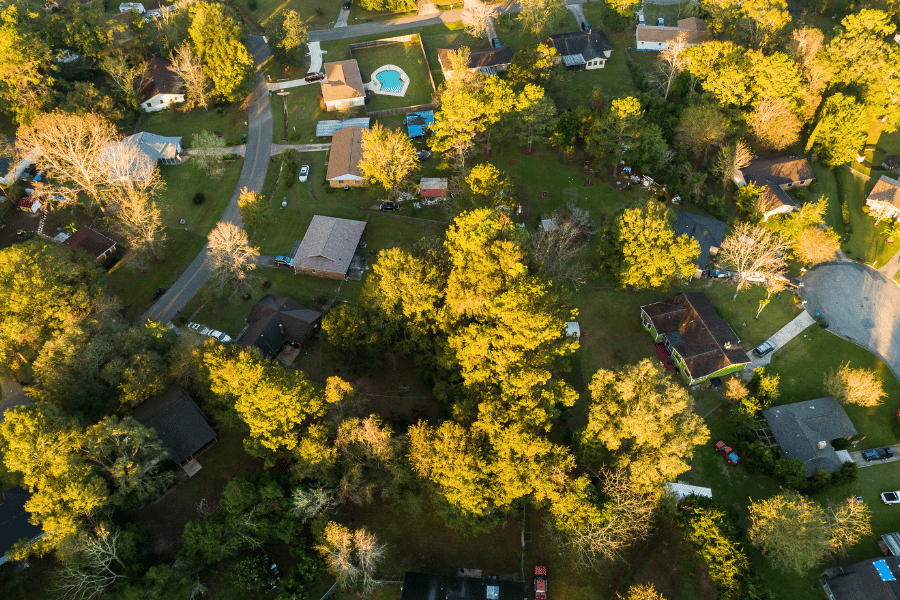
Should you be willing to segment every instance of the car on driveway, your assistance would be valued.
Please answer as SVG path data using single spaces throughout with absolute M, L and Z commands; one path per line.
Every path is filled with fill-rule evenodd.
M 875 450 L 866 450 L 861 453 L 864 460 L 870 462 L 876 460 L 880 458 L 878 454 Z
M 308 179 L 310 171 L 309 165 L 302 165 L 302 166 L 299 172 L 299 182 L 306 182 Z
M 401 209 L 399 205 L 393 202 L 382 202 L 380 205 L 380 210 L 387 211 L 392 211 Z
M 345 0 L 342 5 L 342 9 L 345 10 L 349 10 L 351 6 L 351 1 L 349 0 Z
M 730 446 L 725 445 L 724 441 L 718 441 L 715 445 L 716 450 L 733 466 L 738 465 L 742 460 L 733 450 Z
M 884 460 L 889 459 L 893 457 L 893 452 L 892 448 L 888 447 L 884 447 L 876 450 L 878 455 L 879 459 Z
M 223 332 L 209 328 L 197 323 L 189 323 L 187 327 L 201 335 L 211 337 L 221 342 L 228 342 L 232 341 L 232 338 Z
M 535 569 L 534 585 L 535 593 L 535 600 L 547 600 L 547 570 L 546 566 L 536 566 Z
M 292 267 L 292 258 L 287 256 L 275 256 L 274 262 L 276 266 L 281 266 Z
M 775 349 L 775 345 L 771 341 L 766 341 L 761 344 L 752 350 L 753 354 L 760 358 L 770 353 Z
M 495 48 L 500 48 L 502 45 L 499 39 L 497 38 L 493 38 L 492 41 L 492 46 Z
M 313 82 L 322 80 L 326 77 L 321 73 L 310 72 L 305 75 L 304 80 L 307 82 Z

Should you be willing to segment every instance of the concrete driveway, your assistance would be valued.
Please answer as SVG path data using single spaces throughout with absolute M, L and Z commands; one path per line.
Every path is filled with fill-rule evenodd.
M 846 261 L 820 264 L 812 269 L 802 278 L 801 294 L 810 313 L 819 312 L 828 324 L 831 331 L 868 349 L 883 359 L 900 380 L 900 288 L 884 275 L 867 265 Z

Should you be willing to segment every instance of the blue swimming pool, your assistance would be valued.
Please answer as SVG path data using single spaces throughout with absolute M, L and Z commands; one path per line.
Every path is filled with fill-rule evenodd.
M 400 73 L 393 70 L 385 70 L 380 72 L 376 75 L 376 79 L 381 83 L 381 89 L 384 91 L 398 93 L 402 91 L 403 87 L 403 83 L 401 80 Z

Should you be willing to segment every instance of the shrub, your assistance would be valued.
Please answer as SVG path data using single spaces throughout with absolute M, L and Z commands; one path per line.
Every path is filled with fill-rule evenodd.
M 744 447 L 744 455 L 745 467 L 748 473 L 755 475 L 771 475 L 774 469 L 775 460 L 773 451 L 769 446 L 760 440 L 758 440 Z
M 324 15 L 324 11 L 321 7 L 317 7 L 315 10 L 315 14 L 320 17 Z
M 809 191 L 806 187 L 801 187 L 795 191 L 796 197 L 799 202 L 804 202 L 808 199 L 809 195 Z
M 854 481 L 859 477 L 859 466 L 854 462 L 843 463 L 842 468 L 838 471 L 831 474 L 831 485 L 835 486 Z
M 258 0 L 248 0 L 248 6 L 249 10 L 254 11 L 258 9 Z
M 850 440 L 843 438 L 839 438 L 832 441 L 831 444 L 835 450 L 842 450 L 848 448 L 851 444 Z
M 246 590 L 253 590 L 260 587 L 265 583 L 266 569 L 266 561 L 261 557 L 255 556 L 240 560 L 231 571 L 231 581 L 237 587 Z
M 239 155 L 235 153 L 226 153 L 221 156 L 222 160 L 228 161 L 229 160 L 234 160 L 240 157 L 239 156 Z
M 852 226 L 850 222 L 850 217 L 849 208 L 847 202 L 842 197 L 841 202 L 841 214 L 843 226 L 845 231 L 848 235 L 852 233 Z
M 196 205 L 200 205 L 204 203 L 205 201 L 205 194 L 201 192 L 196 192 L 198 193 L 195 193 L 192 199 L 192 203 Z
M 788 459 L 780 458 L 775 461 L 774 470 L 774 476 L 781 481 L 785 487 L 796 490 L 800 490 L 804 489 L 807 483 L 806 478 L 806 469 L 802 460 L 798 458 Z

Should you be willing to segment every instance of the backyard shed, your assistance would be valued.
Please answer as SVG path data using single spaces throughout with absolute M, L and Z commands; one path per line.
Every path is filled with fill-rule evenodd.
M 185 463 L 217 438 L 202 412 L 185 390 L 178 386 L 173 386 L 165 392 L 147 400 L 133 410 L 132 415 L 136 420 L 146 427 L 154 429 L 161 442 L 175 462 L 180 465 Z
M 92 256 L 99 262 L 108 257 L 116 249 L 116 242 L 100 233 L 88 227 L 81 227 L 72 235 L 67 238 L 63 243 L 73 252 L 80 249 Z
M 420 181 L 419 189 L 421 197 L 438 197 L 442 198 L 448 196 L 448 178 L 426 178 L 422 177 Z
M 572 321 L 574 322 L 567 322 L 566 327 L 566 337 L 572 337 L 579 338 L 581 335 L 580 325 L 579 322 Z

